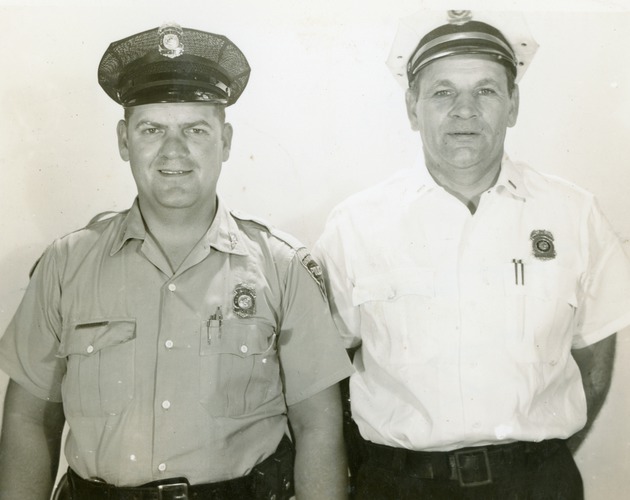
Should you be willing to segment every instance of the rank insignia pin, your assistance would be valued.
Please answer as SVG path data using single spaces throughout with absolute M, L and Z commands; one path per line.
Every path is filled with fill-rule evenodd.
M 532 242 L 532 249 L 534 257 L 541 260 L 550 260 L 556 258 L 556 253 L 554 243 L 554 238 L 551 232 L 546 230 L 533 230 L 530 235 L 530 239 Z
M 252 317 L 256 311 L 256 295 L 255 288 L 246 284 L 239 284 L 234 288 L 233 307 L 234 313 L 241 318 L 245 318 Z

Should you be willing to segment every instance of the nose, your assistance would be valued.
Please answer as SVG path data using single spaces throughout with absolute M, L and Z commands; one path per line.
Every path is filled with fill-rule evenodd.
M 171 159 L 179 158 L 188 155 L 189 151 L 184 137 L 180 134 L 174 131 L 168 132 L 165 138 L 160 151 L 161 155 L 166 158 Z
M 477 117 L 479 114 L 477 103 L 474 96 L 462 91 L 457 96 L 451 110 L 451 116 L 466 119 Z

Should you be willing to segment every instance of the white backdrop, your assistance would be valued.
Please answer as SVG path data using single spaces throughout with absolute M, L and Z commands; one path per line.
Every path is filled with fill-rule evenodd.
M 136 191 L 127 165 L 118 158 L 114 127 L 123 112 L 97 85 L 95 69 L 109 42 L 172 20 L 188 27 L 226 34 L 244 51 L 253 69 L 249 86 L 237 104 L 227 111 L 235 130 L 232 153 L 218 188 L 229 205 L 265 218 L 311 245 L 316 239 L 332 206 L 348 195 L 410 165 L 421 145 L 408 126 L 402 92 L 384 65 L 399 19 L 420 9 L 419 0 L 320 0 L 303 3 L 295 0 L 200 0 L 79 2 L 59 1 L 0 2 L 0 332 L 6 327 L 22 295 L 30 266 L 53 238 L 84 225 L 96 212 L 128 208 Z M 630 205 L 628 198 L 630 147 L 630 12 L 627 1 L 567 0 L 488 0 L 466 3 L 474 7 L 528 10 L 526 17 L 540 49 L 521 85 L 521 110 L 517 126 L 508 133 L 507 150 L 513 158 L 523 160 L 544 171 L 561 175 L 594 192 L 629 251 Z M 621 335 L 611 392 L 598 422 L 578 456 L 589 499 L 626 499 L 630 473 L 630 334 Z M 7 378 L 0 374 L 0 388 Z M 444 8 L 457 6 L 441 1 Z

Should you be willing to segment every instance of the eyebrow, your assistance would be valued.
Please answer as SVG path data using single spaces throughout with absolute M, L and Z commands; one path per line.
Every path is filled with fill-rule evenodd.
M 140 120 L 135 127 L 137 129 L 143 126 L 148 126 L 158 128 L 166 128 L 169 126 L 152 120 Z M 196 127 L 202 125 L 204 125 L 211 129 L 212 127 L 208 121 L 204 120 L 198 120 L 196 121 L 184 123 L 180 125 L 183 128 L 189 128 Z
M 430 84 L 429 88 L 433 88 L 439 86 L 455 86 L 452 80 L 446 79 L 441 79 Z M 501 85 L 496 79 L 492 78 L 485 78 L 475 83 L 475 86 L 481 86 L 490 84 L 497 85 Z

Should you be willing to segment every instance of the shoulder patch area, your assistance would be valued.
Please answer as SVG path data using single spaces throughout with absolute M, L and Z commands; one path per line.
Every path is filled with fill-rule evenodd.
M 318 263 L 316 262 L 305 247 L 301 247 L 301 248 L 297 250 L 297 256 L 302 264 L 306 269 L 317 284 L 324 299 L 327 300 L 327 297 L 324 279 L 322 270 Z

